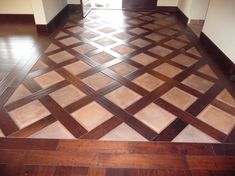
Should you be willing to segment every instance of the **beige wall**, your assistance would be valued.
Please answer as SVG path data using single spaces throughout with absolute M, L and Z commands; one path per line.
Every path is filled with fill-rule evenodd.
M 224 53 L 235 63 L 235 0 L 210 0 L 210 3 L 203 31 Z
M 0 14 L 33 14 L 33 10 L 31 4 L 31 0 L 0 0 Z
M 67 0 L 67 3 L 70 4 L 80 4 L 80 0 Z
M 178 2 L 178 0 L 158 0 L 157 5 L 160 6 L 177 6 Z
M 190 13 L 192 2 L 192 0 L 179 0 L 178 3 L 178 7 L 189 19 L 190 17 Z

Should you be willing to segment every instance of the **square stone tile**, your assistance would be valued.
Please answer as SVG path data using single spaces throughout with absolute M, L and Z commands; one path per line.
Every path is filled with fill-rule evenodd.
M 14 110 L 9 112 L 9 113 L 13 120 L 17 125 L 20 129 L 21 129 L 28 126 L 41 119 L 51 114 L 50 113 L 38 100 L 36 100 L 34 101 L 29 103 Z
M 150 34 L 144 37 L 149 39 L 157 42 L 161 40 L 165 39 L 165 36 L 159 34 L 153 33 Z
M 159 133 L 171 124 L 176 118 L 177 117 L 170 113 L 158 106 L 152 103 L 140 111 L 136 114 L 133 116 L 143 123 L 158 133 Z
M 56 35 L 55 39 L 56 37 L 56 39 L 61 38 L 67 36 L 68 36 L 68 34 L 61 31 Z
M 189 53 L 196 56 L 201 57 L 201 55 L 198 50 L 194 47 L 190 48 L 188 51 L 187 49 L 187 53 Z
M 68 46 L 79 43 L 81 41 L 74 37 L 69 37 L 64 39 L 59 40 L 59 42 L 67 46 Z
M 100 45 L 104 46 L 108 46 L 115 43 L 116 41 L 113 40 L 107 37 L 103 37 L 105 38 L 102 38 L 98 40 L 94 41 Z
M 181 42 L 173 39 L 169 41 L 164 43 L 164 44 L 174 48 L 179 49 L 187 45 L 187 43 Z
M 40 59 L 33 67 L 31 70 L 31 72 L 32 72 L 43 69 L 48 67 L 49 66 L 44 63 L 44 61 L 43 63 Z
M 162 96 L 161 98 L 164 100 L 177 107 L 180 109 L 185 110 L 193 104 L 197 99 L 198 98 L 182 90 L 175 87 L 173 88 Z
M 82 33 L 78 36 L 80 36 L 87 39 L 92 39 L 100 35 L 96 33 L 91 31 L 86 31 Z
M 107 141 L 147 141 L 147 139 L 145 138 L 133 129 L 124 123 L 122 123 L 122 124 L 112 130 L 100 139 L 100 140 Z
M 204 74 L 213 78 L 218 79 L 216 75 L 212 69 L 211 69 L 209 65 L 205 64 L 207 65 L 205 65 L 198 70 L 199 72 Z
M 34 78 L 34 80 L 41 86 L 39 87 L 45 88 L 49 87 L 64 80 L 64 78 L 57 73 L 58 72 L 52 71 L 47 73 L 46 73 L 38 77 Z
M 142 87 L 147 90 L 149 91 L 153 91 L 154 90 L 164 83 L 165 82 L 159 79 L 154 76 L 147 73 L 144 74 L 134 79 L 133 82 L 141 87 Z
M 130 19 L 132 20 L 128 20 L 128 23 L 132 25 L 139 25 L 144 22 L 142 20 L 134 19 Z
M 121 32 L 121 33 L 116 34 L 113 36 L 121 40 L 127 40 L 133 37 L 133 36 L 125 32 Z
M 69 85 L 67 86 L 62 88 L 50 94 L 50 95 L 61 107 L 65 107 L 77 101 L 85 96 L 85 94 L 74 86 L 73 85 Z
M 219 143 L 219 141 L 218 141 L 204 133 L 198 129 L 190 125 L 188 125 L 185 129 L 178 134 L 172 141 L 172 142 L 187 143 Z
M 124 109 L 128 107 L 140 99 L 142 96 L 138 94 L 130 89 L 124 86 L 123 86 L 119 88 L 106 95 L 105 97 L 115 104 Z
M 49 56 L 49 58 L 53 61 L 58 64 L 64 62 L 73 58 L 75 57 L 71 54 L 65 51 L 60 51 L 62 52 L 59 52 L 55 54 Z
M 103 64 L 114 59 L 114 56 L 111 55 L 105 52 L 100 52 L 102 53 L 99 53 L 89 58 L 96 62 L 100 64 Z
M 28 96 L 32 94 L 31 93 L 22 83 L 15 91 L 9 99 L 6 104 L 9 104 L 16 101 Z
M 185 79 L 182 83 L 202 93 L 204 93 L 208 91 L 214 84 L 213 82 L 209 81 L 198 76 L 193 74 L 194 75 L 191 75 Z
M 176 31 L 168 28 L 164 28 L 164 29 L 158 31 L 161 33 L 166 35 L 171 36 L 179 32 Z
M 78 61 L 78 62 L 73 63 L 63 67 L 69 72 L 74 75 L 77 75 L 86 71 L 90 69 L 92 67 L 82 61 Z
M 228 91 L 229 90 L 224 89 L 216 98 L 218 100 L 230 106 L 235 108 L 235 100 L 232 96 Z
M 96 91 L 105 87 L 109 85 L 114 82 L 113 79 L 112 79 L 104 74 L 100 72 L 98 73 L 97 73 L 82 80 L 83 82 Z
M 143 27 L 150 30 L 156 30 L 162 27 L 161 25 L 149 23 L 149 24 L 144 25 L 141 27 Z
M 173 52 L 173 51 L 164 47 L 160 46 L 155 46 L 157 47 L 154 47 L 148 50 L 148 51 L 158 55 L 162 57 L 164 57 L 168 55 Z
M 139 54 L 129 59 L 132 60 L 140 64 L 145 66 L 148 65 L 153 62 L 157 60 L 157 58 L 155 58 L 146 54 L 143 53 Z
M 85 55 L 83 54 L 87 54 L 87 53 L 92 51 L 96 49 L 97 48 L 88 44 L 85 44 L 72 48 L 79 53 Z
M 55 44 L 51 43 L 45 51 L 45 53 L 47 53 L 53 51 L 54 51 L 60 48 L 60 47 Z
M 120 62 L 122 63 L 119 63 L 109 68 L 118 74 L 122 76 L 126 76 L 136 71 L 137 69 L 137 68 L 125 62 Z
M 153 70 L 156 71 L 168 77 L 172 78 L 174 77 L 183 71 L 183 70 L 179 68 L 167 63 L 164 63 L 160 65 Z
M 209 105 L 199 114 L 197 118 L 201 120 L 211 126 L 228 135 L 234 127 L 235 123 L 235 116 L 233 116 L 222 110 L 214 106 L 210 105 Z
M 143 48 L 151 44 L 151 43 L 145 40 L 141 39 L 137 39 L 131 42 L 130 43 L 140 48 Z
M 135 28 L 131 29 L 128 31 L 137 35 L 140 35 L 144 33 L 148 32 L 148 31 L 141 28 Z
M 116 31 L 116 30 L 110 27 L 106 27 L 98 30 L 101 32 L 106 33 L 110 33 Z
M 69 31 L 73 33 L 78 33 L 83 31 L 84 29 L 78 26 L 74 27 L 73 27 L 66 29 Z
M 33 138 L 50 139 L 76 139 L 62 124 L 58 121 L 55 122 L 48 126 L 31 135 L 30 137 L 29 135 L 29 138 Z
M 95 128 L 103 123 L 112 117 L 113 115 L 108 111 L 96 102 L 93 102 L 76 111 L 71 114 L 81 125 L 89 131 L 93 130 Z
M 183 54 L 179 54 L 179 55 L 173 58 L 172 61 L 173 61 L 179 64 L 184 66 L 189 67 L 193 65 L 197 62 L 198 62 L 198 60 L 191 57 Z
M 120 45 L 111 49 L 114 50 L 112 51 L 119 53 L 121 55 L 127 55 L 136 50 L 134 50 L 134 49 L 129 47 L 125 45 Z

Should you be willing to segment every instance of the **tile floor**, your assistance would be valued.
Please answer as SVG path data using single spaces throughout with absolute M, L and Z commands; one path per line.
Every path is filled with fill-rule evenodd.
M 185 29 L 173 14 L 168 13 L 146 12 L 133 12 L 117 10 L 93 10 L 84 20 L 78 20 L 74 17 L 69 18 L 64 27 L 51 37 L 51 43 L 41 58 L 5 104 L 1 114 L 4 119 L 0 124 L 6 128 L 0 129 L 0 136 L 18 137 L 74 139 L 73 138 L 124 141 L 155 141 L 190 142 L 221 143 L 234 142 L 235 122 L 235 101 L 213 66 L 209 64 L 201 51 L 186 33 Z

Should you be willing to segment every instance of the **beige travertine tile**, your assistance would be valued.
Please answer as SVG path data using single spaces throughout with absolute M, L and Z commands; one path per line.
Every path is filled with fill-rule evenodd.
M 149 24 L 144 25 L 143 27 L 147 29 L 154 30 L 158 29 L 162 27 L 161 25 L 149 23 Z
M 77 75 L 86 71 L 90 69 L 92 67 L 82 61 L 79 61 L 68 65 L 64 67 L 67 71 L 74 75 Z
M 32 70 L 31 68 L 31 72 L 32 72 L 45 68 L 49 67 L 48 66 L 40 60 L 33 66 Z
M 71 114 L 81 125 L 89 131 L 90 131 L 98 126 L 112 117 L 113 115 L 108 111 L 96 102 L 93 102 L 76 111 Z
M 218 141 L 211 137 L 194 127 L 190 125 L 189 124 L 186 128 L 173 139 L 172 142 L 191 143 L 219 143 Z
M 152 33 L 144 37 L 149 39 L 157 42 L 163 39 L 164 39 L 166 38 L 162 35 L 154 33 Z
M 127 75 L 132 73 L 136 71 L 137 69 L 137 68 L 125 62 L 120 62 L 122 63 L 119 63 L 109 68 L 112 70 L 122 76 L 127 76 Z
M 186 35 L 182 35 L 176 38 L 179 39 L 183 40 L 187 42 L 191 42 L 190 41 Z
M 124 123 L 123 123 L 111 131 L 101 138 L 100 139 L 100 140 L 109 141 L 148 141 L 143 136 L 138 133 L 133 129 Z
M 149 31 L 139 28 L 134 28 L 128 31 L 138 35 L 142 34 L 146 32 L 147 32 Z
M 179 68 L 174 66 L 167 63 L 164 63 L 154 69 L 154 71 L 156 71 L 168 77 L 172 78 L 174 77 L 183 71 L 183 70 Z
M 63 37 L 68 36 L 68 34 L 61 31 L 61 32 L 58 33 L 55 38 L 57 38 L 55 39 Z
M 58 49 L 61 48 L 56 45 L 52 43 L 51 43 L 45 51 L 47 53 Z
M 73 33 L 75 33 L 82 32 L 84 29 L 78 26 L 74 27 L 73 27 L 66 29 L 69 31 Z
M 4 137 L 5 136 L 0 128 L 0 137 Z
M 121 87 L 106 95 L 105 97 L 115 104 L 119 106 L 124 109 L 131 105 L 137 101 L 141 98 L 141 95 L 140 95 L 136 93 L 130 89 L 124 86 Z
M 133 37 L 133 36 L 127 33 L 123 32 L 116 34 L 113 36 L 121 40 L 127 40 Z
M 61 51 L 63 52 L 59 52 L 55 54 L 49 56 L 50 59 L 54 61 L 54 62 L 58 64 L 59 63 L 61 63 L 71 59 L 75 57 L 71 54 L 65 51 Z
M 187 45 L 186 43 L 182 42 L 181 42 L 173 39 L 165 43 L 164 44 L 174 48 L 179 49 Z
M 197 62 L 199 61 L 193 58 L 183 54 L 179 54 L 179 55 L 173 58 L 172 61 L 176 62 L 177 63 L 184 66 L 189 67 L 191 66 Z
M 116 31 L 116 30 L 110 27 L 106 27 L 98 30 L 101 32 L 106 33 L 110 33 Z
M 125 45 L 120 45 L 111 49 L 114 50 L 112 51 L 119 53 L 121 55 L 127 55 L 134 51 L 134 49 L 129 47 Z
M 140 111 L 136 114 L 134 116 L 139 120 L 152 129 L 158 133 L 159 133 L 172 123 L 176 118 L 177 117 L 170 113 L 158 106 L 152 103 Z
M 102 38 L 98 40 L 94 41 L 97 43 L 103 46 L 107 46 L 112 44 L 116 42 L 115 41 L 109 38 L 105 37 L 103 38 Z
M 131 42 L 130 43 L 140 48 L 146 47 L 147 46 L 151 44 L 151 43 L 145 40 L 141 39 L 137 39 Z
M 95 47 L 88 44 L 84 44 L 79 46 L 73 48 L 73 49 L 81 54 L 85 54 L 92 51 L 96 49 Z
M 38 77 L 34 78 L 34 79 L 42 88 L 46 88 L 51 86 L 64 80 L 64 78 L 57 73 L 58 72 L 52 71 L 50 72 L 49 72 Z
M 77 101 L 85 96 L 85 94 L 74 86 L 73 85 L 69 85 L 69 86 L 64 87 L 50 94 L 51 97 L 62 107 L 64 107 L 69 105 Z
M 53 139 L 77 139 L 59 122 L 57 121 L 52 124 L 44 128 L 30 136 L 28 137 L 31 138 L 36 138 Z
M 217 97 L 216 99 L 220 100 L 222 102 L 231 106 L 235 108 L 235 100 L 232 96 L 228 91 L 229 90 L 224 89 Z
M 175 87 L 173 88 L 162 96 L 161 98 L 173 105 L 183 110 L 185 110 L 197 100 L 197 97 L 194 96 L 182 90 Z
M 100 64 L 103 64 L 107 62 L 112 60 L 113 59 L 115 58 L 111 55 L 105 52 L 101 52 L 101 53 L 95 55 L 89 58 L 96 62 Z
M 14 110 L 9 112 L 9 113 L 13 120 L 17 125 L 20 129 L 21 129 L 51 114 L 50 113 L 38 100 L 36 100 L 34 101 L 29 103 Z
M 204 79 L 198 76 L 193 74 L 194 75 L 192 75 L 185 79 L 182 83 L 202 93 L 204 93 L 208 91 L 214 84 L 214 83 Z
M 160 46 L 157 46 L 148 50 L 149 51 L 162 57 L 164 57 L 173 52 L 173 51 L 164 47 Z
M 189 53 L 196 56 L 201 57 L 201 55 L 195 47 L 190 48 L 188 51 L 187 49 L 187 53 Z
M 217 77 L 214 72 L 208 65 L 205 65 L 198 70 L 198 71 L 212 77 L 216 79 L 217 79 Z
M 152 91 L 164 83 L 165 82 L 159 79 L 154 76 L 147 73 L 146 73 L 142 75 L 133 80 L 134 83 L 140 86 L 149 91 Z
M 165 29 L 159 30 L 159 32 L 166 35 L 171 36 L 177 33 L 177 31 L 167 28 L 163 28 Z
M 114 82 L 113 81 L 109 76 L 107 76 L 104 74 L 100 72 L 98 73 L 97 73 L 82 80 L 83 82 L 93 89 L 96 90 L 96 91 L 109 85 Z
M 134 19 L 130 19 L 132 20 L 128 20 L 128 23 L 132 25 L 138 25 L 144 22 L 142 20 Z
M 87 39 L 91 39 L 97 37 L 98 35 L 98 34 L 91 31 L 87 31 L 83 32 L 83 33 L 78 36 L 80 36 Z
M 139 54 L 131 58 L 130 59 L 136 62 L 145 66 L 157 60 L 157 58 L 155 58 L 143 53 Z
M 209 105 L 199 114 L 197 118 L 201 120 L 211 126 L 217 129 L 226 134 L 229 134 L 232 129 L 234 128 L 235 124 L 235 116 L 233 116 L 222 110 L 214 106 L 210 105 Z
M 81 41 L 74 37 L 69 37 L 61 40 L 58 41 L 67 46 L 79 43 Z
M 28 96 L 32 94 L 31 93 L 22 83 L 15 91 L 9 99 L 6 104 L 9 104 L 16 101 Z

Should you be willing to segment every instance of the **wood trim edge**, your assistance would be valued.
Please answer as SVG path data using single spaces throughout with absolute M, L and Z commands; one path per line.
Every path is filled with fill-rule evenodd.
M 224 70 L 226 71 L 229 76 L 230 80 L 235 81 L 235 65 L 216 45 L 206 34 L 202 32 L 200 36 L 199 41 L 204 47 L 206 50 L 212 57 L 217 64 L 218 65 Z
M 19 22 L 23 24 L 27 23 L 28 25 L 28 23 L 33 24 L 35 24 L 34 15 L 32 14 L 0 14 L 0 23 L 19 23 Z

